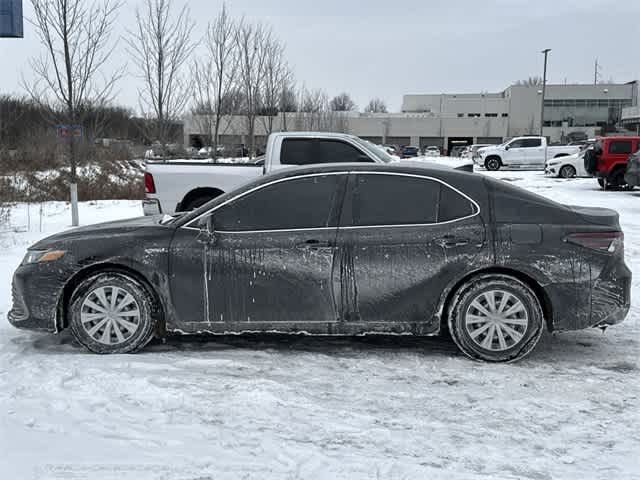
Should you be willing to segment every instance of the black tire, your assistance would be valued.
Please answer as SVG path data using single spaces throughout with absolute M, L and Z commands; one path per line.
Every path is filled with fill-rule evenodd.
M 191 211 L 196 209 L 200 207 L 208 202 L 212 200 L 217 197 L 214 195 L 204 195 L 195 198 L 189 201 L 186 205 L 182 206 L 182 211 Z
M 485 168 L 490 171 L 497 171 L 501 168 L 502 164 L 501 159 L 498 157 L 490 157 L 485 160 Z
M 448 308 L 448 325 L 451 336 L 458 347 L 464 354 L 473 359 L 490 362 L 509 362 L 521 359 L 531 352 L 539 341 L 544 329 L 544 315 L 537 297 L 530 287 L 514 277 L 502 274 L 484 274 L 473 278 L 463 284 L 456 293 Z M 470 332 L 471 325 L 482 325 L 491 324 L 490 320 L 484 323 L 467 322 L 467 317 L 478 318 L 468 313 L 477 309 L 471 304 L 485 294 L 489 295 L 490 291 L 491 295 L 500 294 L 509 301 L 513 298 L 514 302 L 519 301 L 522 307 L 522 312 L 526 312 L 526 319 L 511 319 L 526 323 L 526 325 L 517 325 L 513 327 L 521 337 L 516 341 L 514 336 L 505 335 L 506 330 L 489 326 L 486 334 L 482 337 L 476 333 L 482 328 L 478 327 L 473 330 L 477 338 L 487 338 L 491 333 L 490 348 L 485 348 L 478 344 Z M 499 350 L 491 349 L 494 342 L 494 330 L 498 340 L 498 329 L 506 348 Z M 505 303 L 505 309 L 510 303 Z M 508 338 L 509 344 L 504 340 Z
M 124 354 L 138 351 L 148 344 L 153 337 L 160 317 L 158 308 L 155 298 L 143 284 L 131 276 L 119 272 L 105 271 L 90 277 L 81 282 L 72 294 L 69 304 L 67 318 L 72 334 L 78 342 L 92 352 L 100 354 Z M 100 288 L 111 289 L 112 294 L 109 302 L 113 296 L 114 287 L 116 290 L 116 296 L 129 294 L 135 301 L 134 307 L 139 311 L 139 319 L 136 323 L 137 327 L 132 334 L 129 330 L 124 333 L 124 341 L 119 341 L 116 335 L 114 322 L 108 321 L 102 329 L 98 328 L 96 334 L 104 333 L 105 329 L 109 329 L 108 339 L 115 339 L 116 343 L 106 344 L 93 337 L 89 332 L 106 318 L 83 322 L 82 315 L 86 313 L 84 302 Z M 95 309 L 95 313 L 89 313 L 89 315 L 100 315 L 99 311 Z M 120 329 L 121 335 L 124 330 Z M 133 322 L 136 320 L 128 318 Z
M 571 165 L 565 165 L 560 169 L 559 173 L 560 177 L 565 178 L 572 178 L 576 176 L 576 168 Z

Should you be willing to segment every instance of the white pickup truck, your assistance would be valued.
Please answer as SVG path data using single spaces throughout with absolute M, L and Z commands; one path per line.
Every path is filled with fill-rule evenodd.
M 145 183 L 146 198 L 143 203 L 145 215 L 164 214 L 191 210 L 198 207 L 222 194 L 233 190 L 239 186 L 276 169 L 303 165 L 342 162 L 355 162 L 388 163 L 396 160 L 380 148 L 371 143 L 351 135 L 336 133 L 296 132 L 278 132 L 269 136 L 265 155 L 249 163 L 221 163 L 178 161 L 162 162 L 146 162 Z M 459 169 L 472 171 L 473 165 L 458 165 Z
M 500 145 L 486 147 L 479 149 L 474 161 L 488 170 L 494 171 L 499 170 L 502 166 L 508 167 L 545 169 L 545 162 L 549 159 L 575 154 L 579 152 L 579 146 L 548 146 L 546 137 L 526 136 L 524 137 L 516 137 Z

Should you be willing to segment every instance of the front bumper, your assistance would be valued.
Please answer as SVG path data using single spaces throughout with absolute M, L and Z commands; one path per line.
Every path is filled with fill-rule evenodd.
M 558 172 L 556 166 L 552 166 L 546 165 L 544 171 L 545 175 L 552 176 L 557 176 L 558 174 Z
M 19 266 L 14 275 L 12 285 L 12 295 L 13 305 L 7 316 L 9 323 L 18 329 L 54 333 L 58 331 L 57 318 L 57 307 L 64 284 L 58 279 L 58 275 L 50 269 L 35 264 Z

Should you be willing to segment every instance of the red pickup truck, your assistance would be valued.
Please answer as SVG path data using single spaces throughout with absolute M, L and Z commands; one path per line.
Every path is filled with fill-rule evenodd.
M 604 189 L 622 187 L 627 184 L 624 178 L 628 159 L 631 154 L 637 152 L 640 148 L 640 136 L 613 136 L 611 137 L 599 137 L 593 147 L 586 152 L 584 160 L 585 169 L 591 175 L 597 177 L 599 185 Z

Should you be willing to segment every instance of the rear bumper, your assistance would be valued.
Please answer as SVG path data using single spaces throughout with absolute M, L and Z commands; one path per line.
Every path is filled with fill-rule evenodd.
M 160 203 L 158 199 L 153 199 L 149 198 L 142 201 L 143 212 L 145 216 L 150 216 L 157 215 L 163 213 Z
M 618 324 L 625 319 L 630 309 L 632 273 L 621 258 L 604 269 L 598 278 L 591 280 L 587 278 L 580 282 L 560 283 L 547 285 L 545 289 L 550 297 L 553 307 L 553 330 L 561 331 L 568 330 L 578 330 L 587 328 Z

